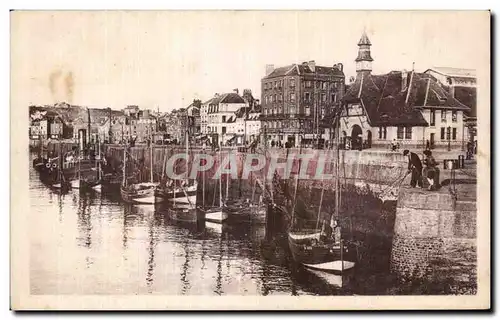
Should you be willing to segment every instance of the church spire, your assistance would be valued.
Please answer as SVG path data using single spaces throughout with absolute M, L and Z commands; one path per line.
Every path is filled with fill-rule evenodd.
M 370 73 L 372 70 L 372 63 L 373 59 L 370 51 L 371 43 L 367 35 L 365 29 L 358 43 L 358 55 L 356 59 L 356 69 L 357 73 Z

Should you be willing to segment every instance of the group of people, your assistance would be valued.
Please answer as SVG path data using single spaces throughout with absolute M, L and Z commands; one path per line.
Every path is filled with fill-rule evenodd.
M 432 155 L 432 151 L 426 150 L 423 152 L 425 157 L 422 163 L 419 156 L 415 153 L 408 150 L 404 150 L 403 155 L 408 157 L 408 173 L 411 173 L 411 179 L 410 186 L 423 188 L 423 176 L 425 176 L 429 184 L 428 190 L 436 190 L 440 187 L 439 180 L 439 172 L 438 163 Z

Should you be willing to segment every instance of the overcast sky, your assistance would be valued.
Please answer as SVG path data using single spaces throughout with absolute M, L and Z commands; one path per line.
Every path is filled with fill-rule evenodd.
M 164 111 L 187 106 L 195 97 L 205 101 L 215 93 L 230 92 L 235 88 L 252 90 L 255 97 L 260 98 L 260 80 L 264 75 L 266 64 L 282 65 L 314 59 L 318 65 L 331 66 L 336 63 L 343 62 L 346 79 L 355 74 L 355 59 L 357 55 L 357 43 L 365 27 L 371 41 L 374 73 L 384 73 L 392 70 L 411 69 L 413 61 L 418 72 L 433 66 L 476 68 L 487 61 L 487 53 L 477 48 L 484 48 L 486 15 L 481 13 L 410 12 L 290 11 L 261 12 L 257 11 L 219 12 L 152 12 L 15 12 L 11 15 L 12 49 L 12 92 L 17 105 L 50 104 L 61 100 L 84 106 L 120 109 L 129 104 L 135 104 L 143 108 L 159 109 Z

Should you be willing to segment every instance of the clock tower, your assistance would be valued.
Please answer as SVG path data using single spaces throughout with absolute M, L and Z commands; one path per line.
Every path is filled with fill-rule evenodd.
M 370 53 L 371 43 L 364 30 L 363 33 L 358 43 L 358 55 L 356 59 L 356 71 L 358 75 L 363 73 L 368 74 L 372 71 L 372 62 L 373 60 Z

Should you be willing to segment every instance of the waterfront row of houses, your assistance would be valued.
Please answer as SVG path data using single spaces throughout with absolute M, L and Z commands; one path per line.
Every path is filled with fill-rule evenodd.
M 379 75 L 372 74 L 371 42 L 364 32 L 358 43 L 358 55 L 355 60 L 356 68 L 356 77 L 346 85 L 342 62 L 328 66 L 320 66 L 311 61 L 278 67 L 267 65 L 261 84 L 261 99 L 254 99 L 251 89 L 244 89 L 241 95 L 238 89 L 226 93 L 217 93 L 207 101 L 195 100 L 188 106 L 166 113 L 141 109 L 137 106 L 128 106 L 122 110 L 77 107 L 62 103 L 54 106 L 30 106 L 31 127 L 30 134 L 31 139 L 46 138 L 68 138 L 77 139 L 81 134 L 91 141 L 99 140 L 119 144 L 130 139 L 139 142 L 166 140 L 177 142 L 185 141 L 187 132 L 194 143 L 204 141 L 217 145 L 238 145 L 259 141 L 270 145 L 315 146 L 330 145 L 335 138 L 333 120 L 337 114 L 341 115 L 340 126 L 341 140 L 344 147 L 358 149 L 379 146 L 383 147 L 395 142 L 401 145 L 420 148 L 463 148 L 469 142 L 476 141 L 476 78 L 474 70 L 453 68 L 431 68 L 424 72 L 408 71 L 394 71 Z

